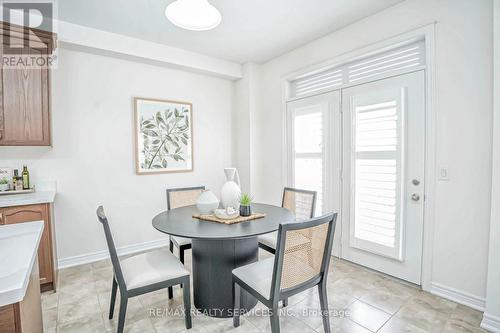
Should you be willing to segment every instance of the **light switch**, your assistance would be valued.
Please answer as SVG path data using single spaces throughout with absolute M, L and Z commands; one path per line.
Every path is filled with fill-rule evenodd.
M 449 179 L 449 174 L 448 167 L 446 166 L 440 166 L 439 168 L 439 172 L 438 179 L 444 181 L 450 180 Z

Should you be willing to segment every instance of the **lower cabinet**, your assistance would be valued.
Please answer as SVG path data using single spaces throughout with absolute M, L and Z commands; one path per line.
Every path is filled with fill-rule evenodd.
M 28 285 L 22 301 L 16 303 L 3 306 L 0 307 L 0 332 L 5 333 L 39 333 L 43 332 L 43 324 L 38 270 L 35 266 L 31 273 Z
M 55 239 L 51 217 L 51 205 L 46 203 L 47 204 L 39 204 L 1 208 L 0 209 L 0 224 L 7 224 L 22 223 L 41 220 L 44 220 L 44 230 L 40 242 L 38 254 L 40 285 L 42 291 L 55 290 L 57 278 L 56 277 L 56 262 Z

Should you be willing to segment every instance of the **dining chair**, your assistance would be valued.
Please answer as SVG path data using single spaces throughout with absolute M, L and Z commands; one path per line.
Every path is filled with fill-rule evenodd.
M 240 323 L 240 315 L 244 311 L 240 309 L 241 289 L 245 290 L 251 294 L 270 309 L 270 320 L 272 333 L 280 333 L 278 307 L 279 301 L 316 286 L 318 287 L 323 324 L 325 333 L 330 333 L 330 327 L 327 294 L 327 279 L 337 216 L 337 213 L 332 213 L 319 217 L 300 222 L 294 222 L 284 223 L 279 226 L 275 258 L 270 258 L 237 268 L 232 271 L 233 275 L 234 309 L 233 323 L 234 327 L 238 327 Z
M 169 210 L 177 208 L 196 204 L 196 201 L 199 195 L 205 190 L 205 186 L 195 186 L 197 187 L 175 188 L 167 189 L 167 209 Z M 178 248 L 179 252 L 179 256 L 180 262 L 184 264 L 184 252 L 187 250 L 192 248 L 192 240 L 188 238 L 170 235 L 169 248 L 172 253 L 174 252 L 174 246 Z M 173 289 L 171 286 L 168 291 L 169 299 L 173 298 Z
M 296 221 L 299 221 L 313 218 L 315 209 L 317 192 L 313 191 L 293 188 L 288 187 L 284 187 L 282 199 L 282 207 L 287 209 L 294 213 Z M 260 248 L 273 254 L 275 253 L 277 241 L 277 232 L 273 232 L 271 233 L 265 234 L 258 237 L 258 242 Z
M 96 212 L 97 216 L 103 227 L 111 259 L 114 274 L 113 278 L 109 314 L 110 321 L 113 317 L 117 291 L 118 287 L 120 292 L 120 305 L 117 332 L 122 333 L 124 328 L 127 305 L 129 298 L 152 292 L 179 284 L 183 285 L 183 301 L 185 313 L 185 325 L 187 330 L 192 327 L 191 315 L 190 290 L 190 273 L 180 261 L 171 253 L 167 250 L 158 250 L 137 255 L 121 260 L 118 258 L 112 235 L 106 215 L 102 206 L 99 206 Z

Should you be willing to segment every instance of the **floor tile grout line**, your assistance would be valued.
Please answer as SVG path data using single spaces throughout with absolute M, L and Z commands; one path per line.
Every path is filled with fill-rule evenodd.
M 347 306 L 348 307 L 357 300 L 385 313 L 389 315 L 388 319 L 383 323 L 381 327 L 377 329 L 377 332 L 383 329 L 391 319 L 398 318 L 398 314 L 401 313 L 402 309 L 410 303 L 411 303 L 413 299 L 417 299 L 427 295 L 424 291 L 419 290 L 419 293 L 413 294 L 402 303 L 394 312 L 388 312 L 377 305 L 363 299 L 370 291 L 366 291 L 357 297 L 350 294 L 352 298 Z M 453 317 L 453 313 L 458 309 L 456 304 L 453 302 L 454 307 L 450 309 L 443 308 L 435 306 L 432 303 L 424 305 L 430 310 L 434 310 L 446 315 L 443 318 L 442 330 L 444 330 Z M 102 281 L 94 274 L 107 267 L 98 267 L 90 266 L 88 270 L 92 276 L 91 282 L 97 283 L 97 281 Z M 57 315 L 57 322 L 59 322 L 59 310 L 61 306 L 59 297 L 56 298 L 55 307 Z M 295 315 L 293 316 L 314 331 L 319 331 L 308 324 L 305 320 Z M 306 295 L 298 301 L 293 304 L 295 306 L 308 299 L 311 300 L 311 295 Z M 93 293 L 97 294 L 99 307 L 101 307 L 104 299 L 99 299 L 99 294 L 96 289 Z M 347 276 L 352 275 L 356 271 L 352 271 L 344 274 Z M 365 280 L 365 276 L 363 276 L 362 283 L 364 282 L 369 283 L 369 280 Z M 247 320 L 252 326 L 256 326 L 252 321 Z M 372 289 L 379 288 L 375 283 Z M 477 327 L 477 325 L 470 324 L 473 327 Z M 332 280 L 332 283 L 339 280 Z M 394 281 L 395 283 L 399 283 L 399 281 Z M 142 306 L 144 302 L 140 302 Z M 436 299 L 443 299 L 439 297 Z M 402 320 L 406 320 L 403 317 Z M 156 329 L 153 324 L 154 329 Z

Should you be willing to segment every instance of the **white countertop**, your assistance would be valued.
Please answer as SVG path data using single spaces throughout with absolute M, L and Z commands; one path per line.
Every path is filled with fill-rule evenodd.
M 37 253 L 44 225 L 44 221 L 29 222 L 0 226 L 0 306 L 16 303 L 20 301 L 24 298 Z
M 36 191 L 32 193 L 20 194 L 0 195 L 0 208 L 4 207 L 8 207 L 25 205 L 47 203 L 53 203 L 56 195 L 56 191 L 52 190 L 45 191 Z

